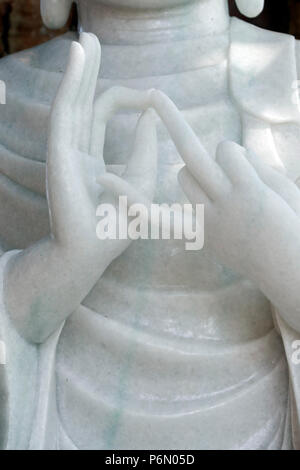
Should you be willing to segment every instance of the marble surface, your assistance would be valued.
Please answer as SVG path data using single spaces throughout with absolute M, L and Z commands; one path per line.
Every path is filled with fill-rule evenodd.
M 66 35 L 39 47 L 8 57 L 0 62 L 0 77 L 9 83 L 7 101 L 0 118 L 0 229 L 1 244 L 6 252 L 1 258 L 0 338 L 6 341 L 8 363 L 0 369 L 2 390 L 1 446 L 5 448 L 46 449 L 274 449 L 299 448 L 300 369 L 292 360 L 293 343 L 300 335 L 299 288 L 300 268 L 299 231 L 300 191 L 294 183 L 300 176 L 299 145 L 300 141 L 298 101 L 292 100 L 293 83 L 297 80 L 297 45 L 293 37 L 261 30 L 228 16 L 227 1 L 170 2 L 165 10 L 152 10 L 111 8 L 117 2 L 78 1 L 81 29 L 94 34 Z M 206 203 L 205 246 L 200 252 L 187 252 L 182 240 L 98 241 L 95 236 L 95 210 L 100 200 L 114 203 L 116 194 L 125 194 L 133 201 Z M 50 9 L 52 2 L 42 2 L 44 19 L 54 26 L 68 15 L 68 1 L 59 3 L 61 10 Z M 249 2 L 238 1 L 239 7 L 251 17 L 263 7 L 262 2 L 252 2 L 257 10 L 249 10 Z

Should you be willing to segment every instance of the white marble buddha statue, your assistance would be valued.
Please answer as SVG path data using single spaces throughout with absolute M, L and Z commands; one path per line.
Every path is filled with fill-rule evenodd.
M 7 102 L 0 116 L 0 237 L 3 250 L 1 265 L 0 338 L 6 343 L 7 365 L 0 366 L 1 410 L 0 436 L 3 449 L 280 449 L 299 448 L 300 368 L 292 360 L 293 346 L 300 335 L 299 285 L 300 275 L 300 192 L 294 183 L 300 177 L 298 97 L 293 87 L 297 80 L 297 43 L 292 37 L 259 29 L 229 16 L 226 0 L 167 0 L 163 9 L 159 0 L 78 0 L 80 39 L 72 32 L 41 46 L 1 59 L 0 78 L 7 83 Z M 133 200 L 139 197 L 159 203 L 203 202 L 206 207 L 206 243 L 200 252 L 186 251 L 183 240 L 100 241 L 95 236 L 97 204 L 123 193 Z M 42 1 L 42 12 L 46 25 L 59 28 L 67 18 L 71 1 Z M 238 0 L 239 8 L 250 16 L 260 13 L 264 2 Z M 129 161 L 128 154 L 135 133 L 135 143 Z

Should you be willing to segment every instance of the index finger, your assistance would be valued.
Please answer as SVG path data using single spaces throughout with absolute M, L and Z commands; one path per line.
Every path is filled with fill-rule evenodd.
M 121 110 L 132 109 L 143 111 L 150 107 L 151 90 L 144 91 L 136 90 L 120 86 L 116 86 L 107 90 L 98 97 L 95 102 L 92 128 L 91 149 L 90 148 L 91 154 L 95 156 L 103 154 L 103 150 L 106 125 L 108 121 L 113 115 Z
M 165 124 L 179 152 L 186 164 L 190 172 L 212 200 L 216 198 L 222 193 L 230 189 L 230 182 L 221 168 L 209 155 L 192 129 L 183 117 L 181 113 L 172 101 L 166 95 L 159 91 L 154 90 L 152 93 L 152 105 Z
M 72 42 L 68 64 L 64 75 L 53 104 L 50 118 L 49 141 L 51 148 L 60 149 L 62 146 L 71 145 L 73 129 L 73 115 L 72 110 L 76 101 L 77 96 L 79 92 L 85 65 L 85 55 L 82 46 L 76 42 Z

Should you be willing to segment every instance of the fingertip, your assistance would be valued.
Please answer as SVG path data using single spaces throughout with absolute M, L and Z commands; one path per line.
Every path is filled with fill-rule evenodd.
M 167 97 L 164 93 L 159 90 L 156 89 L 152 89 L 151 92 L 151 97 L 154 103 L 160 103 L 163 99 Z
M 88 33 L 91 38 L 92 38 L 94 42 L 101 51 L 101 44 L 99 38 L 93 33 Z
M 155 127 L 157 120 L 157 116 L 153 108 L 147 108 L 140 116 L 137 125 L 140 129 L 142 126 L 146 126 L 145 127 L 150 125 Z
M 78 50 L 78 46 L 80 46 L 79 42 L 75 41 L 73 41 L 72 40 L 71 45 L 70 49 L 72 53 L 72 51 L 76 51 Z
M 79 43 L 85 48 L 91 47 L 92 46 L 99 51 L 101 51 L 101 46 L 99 40 L 96 35 L 92 33 L 83 32 L 80 34 L 80 38 Z
M 79 43 L 82 44 L 89 40 L 90 38 L 90 34 L 86 32 L 81 32 L 79 38 Z
M 80 56 L 84 57 L 84 50 L 82 46 L 79 42 L 75 41 L 72 41 L 71 48 L 71 57 L 76 56 L 74 57 L 78 57 Z
M 153 87 L 152 92 L 156 97 L 166 97 L 167 95 L 159 89 L 154 88 Z
M 153 108 L 149 108 L 147 109 L 143 112 L 143 113 L 141 117 L 143 118 L 147 118 L 152 120 L 155 121 L 157 116 L 155 110 Z
M 81 33 L 80 35 L 80 39 L 79 43 L 84 50 L 86 54 L 92 57 L 92 55 L 96 49 L 96 45 L 94 40 L 89 33 Z
M 64 76 L 64 81 L 69 80 L 73 77 L 77 77 L 81 76 L 82 73 L 84 68 L 85 60 L 85 53 L 82 47 L 78 42 L 74 41 L 71 44 L 68 63 L 66 69 L 65 78 Z
M 100 44 L 98 39 L 94 34 L 90 33 L 81 33 L 80 38 L 80 43 L 83 48 L 87 58 L 87 60 L 89 64 L 89 68 L 99 69 L 100 68 L 101 56 L 101 49 Z

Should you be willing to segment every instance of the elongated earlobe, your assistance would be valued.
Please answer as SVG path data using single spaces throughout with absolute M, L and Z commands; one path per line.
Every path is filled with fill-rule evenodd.
M 69 17 L 71 6 L 74 0 L 41 0 L 40 4 L 41 14 L 45 26 L 51 29 L 59 29 L 65 25 Z
M 264 7 L 264 0 L 236 0 L 236 3 L 238 8 L 242 14 L 250 18 L 253 18 L 257 16 L 263 11 Z

